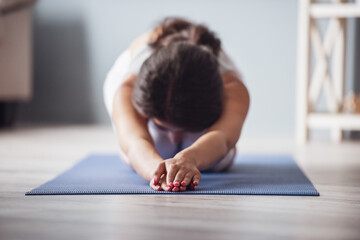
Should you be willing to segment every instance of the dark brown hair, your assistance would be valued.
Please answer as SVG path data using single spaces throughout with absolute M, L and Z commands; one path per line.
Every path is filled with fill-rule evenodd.
M 211 126 L 221 116 L 222 108 L 223 84 L 218 68 L 218 64 L 217 57 L 219 53 L 221 45 L 220 40 L 204 25 L 196 24 L 180 18 L 166 18 L 155 29 L 160 34 L 148 45 L 154 49 L 153 53 L 143 64 L 137 78 L 132 97 L 133 104 L 137 111 L 144 116 L 150 118 L 156 118 L 188 131 L 201 131 Z
M 150 42 L 149 44 L 153 49 L 157 50 L 170 44 L 174 42 L 183 41 L 195 44 L 199 46 L 205 46 L 211 49 L 215 56 L 218 56 L 221 46 L 221 41 L 216 37 L 215 33 L 209 30 L 205 25 L 201 24 L 196 24 L 182 18 L 167 17 L 153 30 L 158 34 L 157 38 Z

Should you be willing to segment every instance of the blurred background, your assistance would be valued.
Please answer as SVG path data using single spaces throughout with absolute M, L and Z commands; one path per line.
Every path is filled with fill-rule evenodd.
M 199 0 L 195 1 L 135 0 L 0 0 L 0 239 L 143 239 L 176 238 L 189 239 L 360 239 L 360 141 L 353 141 L 360 129 L 360 94 L 360 62 L 360 1 L 326 0 Z M 24 193 L 64 172 L 89 154 L 117 154 L 119 149 L 103 100 L 103 85 L 107 74 L 117 58 L 138 36 L 152 28 L 166 16 L 177 16 L 205 24 L 219 36 L 225 49 L 241 72 L 251 95 L 250 111 L 237 147 L 239 154 L 248 153 L 266 156 L 291 155 L 302 170 L 320 193 L 320 197 L 284 196 L 191 196 L 187 197 L 138 195 L 104 196 L 97 195 L 25 197 Z
M 23 125 L 56 124 L 89 124 L 110 125 L 110 120 L 105 110 L 102 92 L 103 83 L 107 73 L 116 59 L 129 45 L 138 36 L 151 28 L 165 16 L 180 16 L 205 24 L 219 35 L 224 47 L 242 73 L 251 95 L 251 106 L 244 130 L 243 135 L 253 137 L 284 137 L 291 138 L 295 136 L 296 100 L 297 35 L 298 31 L 298 0 L 233 0 L 221 1 L 207 0 L 174 2 L 162 0 L 144 1 L 139 0 L 127 1 L 106 0 L 102 1 L 88 0 L 65 0 L 61 1 L 41 0 L 39 1 L 22 1 L 24 6 L 4 11 L 0 17 L 0 68 L 4 73 L 4 69 L 15 68 L 17 74 L 24 73 L 27 83 L 23 83 L 26 93 L 19 97 L 0 97 L 3 118 L 7 113 L 6 122 L 14 127 Z M 30 43 L 26 43 L 26 35 L 18 44 L 29 44 L 32 53 L 27 57 L 30 62 L 13 60 L 10 67 L 1 39 L 12 31 L 8 26 L 4 26 L 8 18 L 23 13 L 25 8 L 32 12 L 32 22 L 15 20 L 20 25 L 24 25 L 22 32 L 30 31 Z M 353 91 L 359 91 L 360 65 L 360 49 L 358 45 L 360 38 L 360 22 L 351 18 L 347 20 L 346 35 L 345 95 Z M 320 31 L 325 32 L 328 20 L 318 20 Z M 0 83 L 7 78 L 6 74 L 0 74 Z M 15 51 L 7 55 L 16 55 L 20 46 L 15 46 Z M 323 105 L 320 99 L 319 108 Z

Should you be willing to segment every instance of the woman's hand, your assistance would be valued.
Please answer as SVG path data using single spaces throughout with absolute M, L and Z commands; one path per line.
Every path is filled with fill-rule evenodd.
M 172 184 L 168 185 L 166 182 L 166 175 L 162 175 L 162 176 L 158 182 L 156 177 L 154 177 L 150 182 L 150 187 L 155 190 L 158 191 L 164 190 L 165 191 L 186 191 L 186 189 L 195 190 L 196 190 L 198 182 L 199 181 L 194 181 L 195 183 L 195 185 L 192 181 L 188 186 L 184 186 L 182 185 L 179 187 L 175 187 L 174 184 Z
M 154 178 L 151 180 L 150 185 L 154 190 L 177 191 L 185 191 L 187 186 L 191 189 L 195 190 L 200 181 L 201 177 L 201 173 L 197 168 L 195 162 L 189 159 L 182 157 L 176 157 L 167 159 L 158 164 L 154 174 Z

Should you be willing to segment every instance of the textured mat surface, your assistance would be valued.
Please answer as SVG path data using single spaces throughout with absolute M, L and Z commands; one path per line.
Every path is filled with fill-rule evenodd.
M 80 194 L 181 194 L 238 195 L 296 195 L 319 196 L 319 194 L 312 184 L 299 168 L 291 156 L 285 155 L 238 155 L 233 166 L 226 173 L 202 173 L 202 179 L 196 191 L 175 192 L 155 191 L 150 188 L 148 182 L 143 179 L 124 163 L 121 160 L 118 155 L 90 155 L 71 168 L 52 180 L 26 193 L 26 195 L 57 195 Z

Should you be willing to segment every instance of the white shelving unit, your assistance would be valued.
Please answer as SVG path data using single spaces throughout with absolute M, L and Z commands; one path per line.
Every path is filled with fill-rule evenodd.
M 345 66 L 346 18 L 360 17 L 360 0 L 358 0 L 354 3 L 348 3 L 341 0 L 333 0 L 328 3 L 318 3 L 314 0 L 299 0 L 298 31 L 298 53 L 297 76 L 297 130 L 296 135 L 298 143 L 306 143 L 309 139 L 309 129 L 330 129 L 333 142 L 341 142 L 343 133 L 343 130 L 360 130 L 360 114 L 351 114 L 341 112 L 341 107 L 344 97 L 344 87 L 345 77 L 344 72 Z M 327 112 L 316 112 L 315 105 L 319 99 L 321 90 L 323 90 L 327 106 Z M 323 38 L 322 37 L 316 23 L 316 19 L 325 18 L 330 20 Z M 316 60 L 315 69 L 311 69 L 311 51 L 312 49 Z M 328 58 L 332 63 L 332 68 L 329 67 Z

